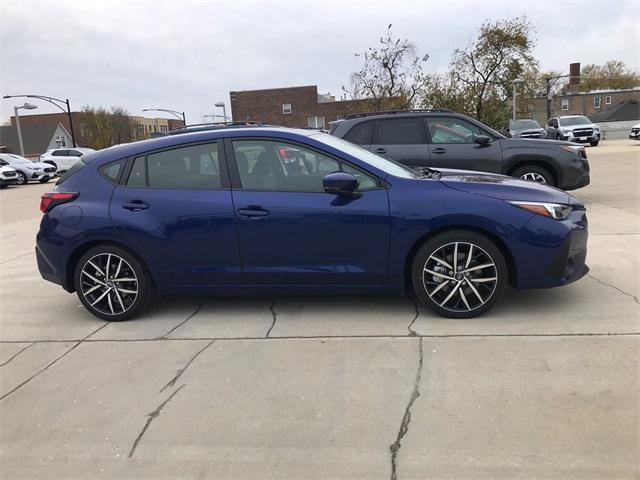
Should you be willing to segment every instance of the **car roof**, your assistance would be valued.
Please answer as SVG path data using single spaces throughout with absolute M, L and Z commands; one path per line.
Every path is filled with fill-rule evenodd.
M 188 144 L 232 137 L 266 136 L 287 139 L 293 139 L 303 137 L 308 137 L 318 134 L 318 131 L 281 127 L 249 127 L 245 128 L 221 129 L 187 132 L 177 135 L 170 135 L 129 143 L 116 145 L 91 154 L 87 161 L 100 160 L 100 163 L 137 155 L 150 151 Z

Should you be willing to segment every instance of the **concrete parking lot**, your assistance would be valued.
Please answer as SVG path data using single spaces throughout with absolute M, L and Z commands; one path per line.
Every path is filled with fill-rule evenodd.
M 574 193 L 589 207 L 589 275 L 573 285 L 554 290 L 509 292 L 500 305 L 483 317 L 470 320 L 442 319 L 402 297 L 361 296 L 210 298 L 161 298 L 143 318 L 125 323 L 105 323 L 89 315 L 74 296 L 40 278 L 35 263 L 34 242 L 39 220 L 39 196 L 52 186 L 36 184 L 0 191 L 0 473 L 3 478 L 62 478 L 379 479 L 465 478 L 627 479 L 640 477 L 640 142 L 606 141 L 588 150 L 593 184 Z

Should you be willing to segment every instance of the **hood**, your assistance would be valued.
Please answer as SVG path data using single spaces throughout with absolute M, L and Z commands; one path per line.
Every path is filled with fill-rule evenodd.
M 54 166 L 52 165 L 47 163 L 41 162 L 32 162 L 32 166 L 34 167 L 41 168 L 49 168 Z
M 507 176 L 480 172 L 445 169 L 438 169 L 441 173 L 440 182 L 453 189 L 473 194 L 505 200 L 512 200 L 559 203 L 564 204 L 579 204 L 577 200 L 564 191 L 556 188 L 534 182 L 522 180 Z

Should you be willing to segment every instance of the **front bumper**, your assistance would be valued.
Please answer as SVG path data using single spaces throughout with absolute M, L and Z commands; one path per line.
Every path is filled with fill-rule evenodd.
M 590 136 L 578 137 L 574 136 L 572 133 L 565 135 L 561 135 L 561 140 L 562 140 L 574 143 L 587 143 L 596 142 L 600 141 L 601 136 L 599 132 L 597 132 Z
M 588 273 L 589 269 L 586 264 L 588 233 L 588 224 L 585 210 L 574 210 L 566 221 L 558 221 L 537 215 L 525 224 L 522 230 L 522 239 L 526 239 L 528 247 L 523 253 L 526 258 L 518 259 L 522 274 L 518 276 L 517 289 L 541 288 L 548 288 L 565 285 L 577 281 Z
M 39 181 L 45 179 L 54 179 L 56 174 L 53 172 L 34 171 L 29 178 L 30 180 Z
M 17 176 L 13 177 L 8 177 L 0 176 L 0 185 L 13 185 L 17 183 Z

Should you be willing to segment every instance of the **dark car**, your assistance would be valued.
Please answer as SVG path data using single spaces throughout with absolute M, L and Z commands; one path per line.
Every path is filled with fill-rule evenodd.
M 359 145 L 373 152 L 412 167 L 454 168 L 502 174 L 555 186 L 567 190 L 577 189 L 589 184 L 589 168 L 584 147 L 565 142 L 531 139 L 511 139 L 469 117 L 446 110 L 407 111 L 379 112 L 347 115 L 346 119 L 331 123 L 331 134 Z
M 530 119 L 511 119 L 505 130 L 506 136 L 510 138 L 524 138 L 543 139 L 547 138 L 547 130 L 540 125 L 536 120 Z
M 105 320 L 124 320 L 140 313 L 150 302 L 155 292 L 166 294 L 183 293 L 208 295 L 273 293 L 399 292 L 411 287 L 420 300 L 442 315 L 459 318 L 479 315 L 495 305 L 509 283 L 519 289 L 563 286 L 586 274 L 587 221 L 585 207 L 564 191 L 504 176 L 452 170 L 414 170 L 383 158 L 344 140 L 322 133 L 282 128 L 226 129 L 171 136 L 114 147 L 84 156 L 41 201 L 42 218 L 35 252 L 42 277 L 75 292 L 89 312 Z

